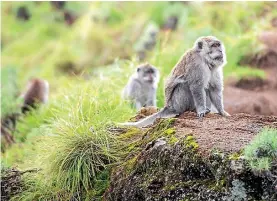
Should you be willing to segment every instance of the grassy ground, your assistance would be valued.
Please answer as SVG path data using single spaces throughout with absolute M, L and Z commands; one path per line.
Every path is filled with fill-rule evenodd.
M 262 48 L 255 39 L 260 31 L 269 27 L 270 19 L 277 14 L 272 8 L 273 3 L 255 2 L 193 3 L 189 4 L 161 2 L 90 2 L 70 2 L 66 4 L 66 9 L 78 16 L 77 21 L 71 26 L 64 23 L 62 11 L 55 9 L 47 2 L 37 4 L 33 2 L 3 2 L 1 6 L 2 15 L 1 50 L 2 61 L 1 106 L 2 112 L 17 110 L 16 98 L 9 96 L 11 91 L 16 91 L 15 85 L 9 81 L 15 78 L 18 89 L 22 91 L 28 79 L 32 77 L 38 77 L 49 80 L 50 86 L 50 100 L 48 104 L 20 119 L 14 134 L 17 142 L 2 155 L 1 163 L 6 166 L 16 166 L 20 169 L 36 168 L 41 169 L 41 173 L 35 178 L 29 178 L 30 187 L 22 197 L 27 200 L 52 198 L 59 193 L 69 197 L 82 187 L 90 196 L 102 193 L 93 191 L 95 185 L 103 185 L 97 177 L 107 177 L 110 163 L 117 163 L 120 159 L 120 143 L 112 136 L 108 135 L 105 128 L 115 122 L 125 121 L 135 113 L 134 109 L 129 108 L 129 104 L 120 100 L 120 93 L 128 78 L 138 64 L 135 53 L 142 35 L 150 24 L 160 28 L 169 16 L 174 15 L 179 17 L 179 23 L 176 31 L 161 31 L 158 35 L 157 44 L 152 51 L 147 53 L 146 61 L 158 67 L 161 72 L 161 79 L 158 90 L 158 107 L 163 106 L 163 87 L 165 79 L 182 54 L 193 45 L 194 41 L 200 36 L 207 35 L 214 35 L 224 42 L 226 49 L 228 62 L 224 70 L 225 77 L 234 76 L 242 77 L 251 75 L 263 77 L 263 72 L 238 65 L 244 55 L 258 51 Z M 16 9 L 21 5 L 27 6 L 32 15 L 31 20 L 24 22 L 16 19 Z M 61 71 L 61 66 L 68 62 L 72 63 L 78 73 L 69 75 Z M 10 68 L 14 69 L 13 78 L 6 79 Z M 95 157 L 98 164 L 92 163 L 90 159 Z M 97 22 L 92 20 L 98 18 Z

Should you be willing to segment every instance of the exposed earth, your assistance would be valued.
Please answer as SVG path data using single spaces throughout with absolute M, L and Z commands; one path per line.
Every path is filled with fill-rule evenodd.
M 243 114 L 236 114 L 229 117 L 223 117 L 217 114 L 207 114 L 201 121 L 197 118 L 195 113 L 191 112 L 186 112 L 178 118 L 175 124 L 176 130 L 176 135 L 180 136 L 188 133 L 193 135 L 199 145 L 200 150 L 205 152 L 210 151 L 214 149 L 219 149 L 225 152 L 232 153 L 240 151 L 243 147 L 250 143 L 253 138 L 262 128 L 266 126 L 274 128 L 277 128 L 277 116 L 263 116 Z
M 264 61 L 260 67 L 265 71 L 265 79 L 257 78 L 244 78 L 240 80 L 234 80 L 230 79 L 226 81 L 224 92 L 224 103 L 226 111 L 231 114 L 242 113 L 252 114 L 271 115 L 277 115 L 277 53 L 271 53 L 270 56 L 266 55 L 258 59 L 262 60 L 266 57 L 270 57 L 272 63 L 272 60 L 276 60 L 274 66 L 271 62 L 269 67 L 269 61 Z
M 277 47 L 277 30 L 273 31 L 265 31 L 261 33 L 258 38 L 265 46 L 264 50 L 260 52 L 253 55 L 247 55 L 241 60 L 241 64 L 249 66 L 253 68 L 258 68 L 264 70 L 265 74 L 265 79 L 255 77 L 245 78 L 239 80 L 235 80 L 231 79 L 227 80 L 225 84 L 224 95 L 224 102 L 225 108 L 230 114 L 243 113 L 253 114 L 272 115 L 277 115 Z

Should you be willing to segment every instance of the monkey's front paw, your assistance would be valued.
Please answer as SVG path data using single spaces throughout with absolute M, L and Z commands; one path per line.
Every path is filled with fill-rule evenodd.
M 206 108 L 205 114 L 207 114 L 211 112 L 212 111 L 208 108 Z

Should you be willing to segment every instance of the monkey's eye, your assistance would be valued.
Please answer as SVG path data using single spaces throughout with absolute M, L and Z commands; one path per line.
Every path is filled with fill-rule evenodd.
M 220 43 L 215 43 L 210 46 L 212 47 L 220 47 Z
M 153 74 L 154 72 L 154 70 L 150 69 L 145 72 L 148 74 Z

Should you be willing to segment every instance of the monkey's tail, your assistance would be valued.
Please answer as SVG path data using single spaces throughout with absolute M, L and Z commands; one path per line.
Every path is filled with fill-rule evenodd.
M 137 122 L 127 122 L 119 124 L 120 125 L 126 126 L 130 126 L 139 127 L 139 128 L 147 126 L 153 124 L 157 118 L 169 118 L 174 117 L 178 114 L 174 112 L 169 110 L 166 106 L 165 108 L 164 108 L 160 111 L 148 117 Z

